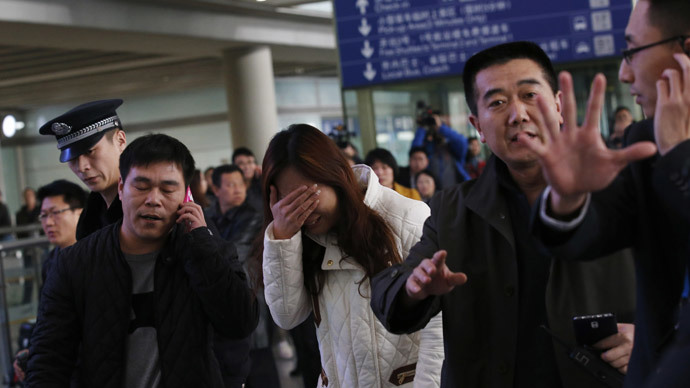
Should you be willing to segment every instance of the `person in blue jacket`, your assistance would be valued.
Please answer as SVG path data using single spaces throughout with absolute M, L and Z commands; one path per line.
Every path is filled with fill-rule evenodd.
M 469 175 L 464 168 L 464 162 L 468 148 L 468 143 L 466 137 L 452 129 L 441 120 L 438 112 L 426 108 L 419 117 L 418 121 L 419 127 L 416 132 L 412 143 L 412 147 L 423 147 L 428 155 L 429 161 L 429 168 L 439 179 L 441 188 L 446 188 L 470 179 Z

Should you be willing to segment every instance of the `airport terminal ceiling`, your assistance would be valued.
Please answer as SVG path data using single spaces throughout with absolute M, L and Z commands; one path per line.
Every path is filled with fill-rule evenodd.
M 171 23 L 180 23 L 179 15 L 190 14 L 199 18 L 210 17 L 218 24 L 227 23 L 214 31 L 195 33 L 190 31 L 191 26 L 170 30 L 160 18 L 146 31 L 134 24 L 120 28 L 108 26 L 95 26 L 70 20 L 84 17 L 71 1 L 37 2 L 31 6 L 27 2 L 0 0 L 0 47 L 0 110 L 25 110 L 46 105 L 87 100 L 115 94 L 123 97 L 181 91 L 191 87 L 219 86 L 223 84 L 222 54 L 224 50 L 266 43 L 272 49 L 274 72 L 277 77 L 296 75 L 337 77 L 335 46 L 331 24 L 330 2 L 274 0 L 258 1 L 229 0 L 182 1 L 178 0 L 124 0 L 95 2 L 126 14 L 136 11 L 160 11 L 160 15 L 170 15 Z M 312 34 L 304 44 L 293 45 L 285 40 L 265 38 L 263 42 L 246 42 L 237 30 L 243 29 L 243 23 L 282 28 L 301 26 Z M 45 18 L 32 18 L 43 6 Z M 68 13 L 65 23 L 53 22 L 51 18 L 59 19 Z M 95 8 L 82 11 L 88 16 Z M 266 35 L 274 32 L 267 28 Z

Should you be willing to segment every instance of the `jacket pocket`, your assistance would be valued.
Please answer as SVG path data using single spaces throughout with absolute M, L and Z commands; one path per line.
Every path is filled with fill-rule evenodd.
M 388 381 L 395 386 L 399 386 L 413 381 L 415 376 L 416 368 L 416 363 L 408 365 L 395 369 L 392 373 Z

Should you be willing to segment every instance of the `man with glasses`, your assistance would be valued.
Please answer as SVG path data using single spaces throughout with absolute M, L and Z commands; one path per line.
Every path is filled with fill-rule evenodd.
M 535 231 L 558 258 L 595 257 L 601 253 L 628 246 L 634 247 L 638 290 L 635 340 L 626 382 L 628 387 L 641 386 L 659 378 L 658 387 L 686 386 L 690 378 L 673 372 L 688 373 L 687 360 L 681 347 L 667 363 L 660 363 L 663 353 L 668 351 L 674 337 L 681 343 L 690 344 L 690 308 L 681 308 L 687 296 L 687 265 L 690 255 L 690 60 L 690 2 L 686 0 L 639 0 L 633 10 L 625 33 L 629 48 L 624 51 L 618 78 L 627 84 L 648 118 L 627 128 L 624 144 L 628 147 L 618 151 L 606 149 L 599 132 L 598 124 L 604 97 L 605 79 L 600 74 L 595 77 L 586 117 L 580 128 L 575 121 L 576 110 L 571 76 L 566 73 L 560 75 L 561 88 L 564 92 L 564 109 L 570 118 L 561 130 L 557 122 L 551 124 L 543 139 L 536 142 L 521 136 L 520 141 L 538 154 L 549 185 L 536 208 L 540 214 L 536 218 Z
M 37 195 L 40 211 L 38 216 L 44 232 L 51 244 L 55 246 L 47 255 L 43 262 L 42 276 L 44 284 L 46 277 L 60 250 L 76 243 L 76 230 L 78 221 L 86 202 L 86 194 L 80 186 L 66 180 L 57 180 L 40 188 Z M 25 377 L 24 366 L 16 359 L 13 366 L 17 380 L 23 382 Z M 17 359 L 23 359 L 28 353 L 28 349 L 22 349 L 17 354 Z
M 55 135 L 60 151 L 60 162 L 67 163 L 75 175 L 92 191 L 88 198 L 86 207 L 77 227 L 77 239 L 82 239 L 93 232 L 122 218 L 122 206 L 117 194 L 117 185 L 119 177 L 118 160 L 126 145 L 126 137 L 116 110 L 124 102 L 118 99 L 91 102 L 80 105 L 44 124 L 39 131 L 42 135 Z

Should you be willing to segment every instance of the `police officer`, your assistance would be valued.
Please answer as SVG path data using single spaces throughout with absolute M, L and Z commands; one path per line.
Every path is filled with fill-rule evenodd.
M 126 137 L 116 110 L 124 102 L 120 99 L 111 99 L 90 102 L 78 106 L 43 125 L 38 132 L 43 135 L 54 135 L 57 140 L 57 145 L 60 150 L 60 162 L 67 163 L 72 171 L 92 191 L 89 195 L 86 207 L 82 213 L 77 228 L 77 240 L 82 239 L 93 232 L 122 218 L 122 206 L 117 194 L 117 187 L 119 176 L 119 157 L 126 146 Z

